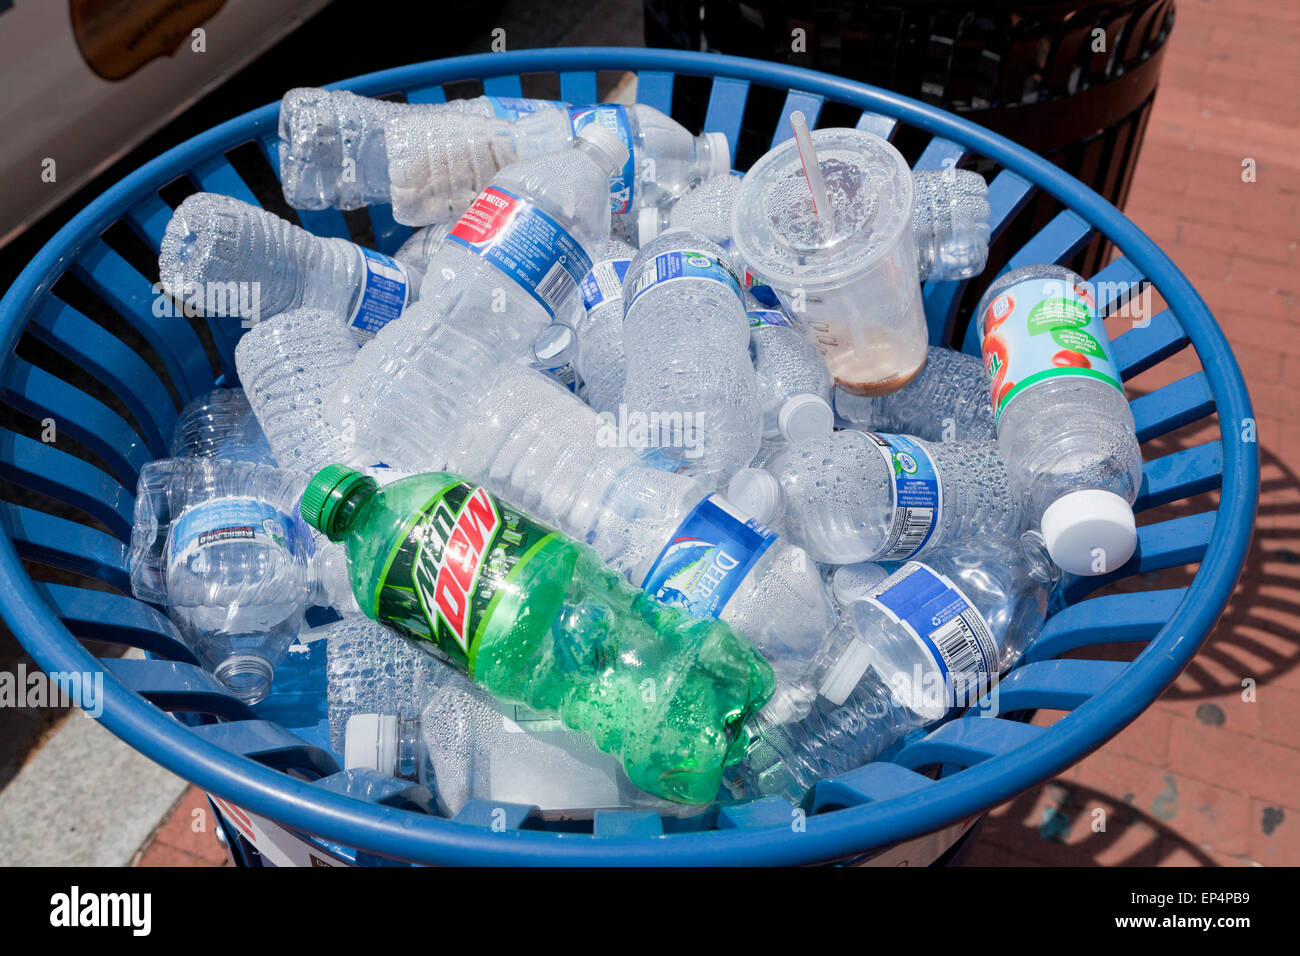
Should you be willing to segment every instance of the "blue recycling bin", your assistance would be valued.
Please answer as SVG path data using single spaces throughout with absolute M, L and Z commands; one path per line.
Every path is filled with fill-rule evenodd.
M 1240 370 L 1218 325 L 1190 283 L 1152 241 L 1105 200 L 1048 162 L 994 133 L 914 100 L 820 72 L 726 56 L 643 49 L 588 48 L 473 55 L 387 70 L 337 84 L 364 95 L 404 94 L 410 102 L 442 102 L 445 84 L 479 80 L 487 94 L 520 95 L 523 74 L 558 74 L 561 97 L 576 104 L 597 99 L 597 71 L 633 71 L 638 100 L 671 114 L 676 82 L 709 85 L 704 129 L 736 139 L 755 85 L 786 91 L 780 114 L 769 116 L 773 144 L 789 136 L 792 111 L 891 136 L 908 126 L 930 136 L 916 168 L 979 160 L 999 167 L 989 186 L 995 237 L 1006 232 L 1037 194 L 1050 194 L 1063 209 L 1015 253 L 1005 267 L 1070 260 L 1100 234 L 1121 254 L 1092 277 L 1104 311 L 1116 307 L 1123 290 L 1148 280 L 1169 307 L 1114 339 L 1115 356 L 1127 380 L 1191 346 L 1202 369 L 1131 401 L 1142 442 L 1217 414 L 1219 437 L 1144 462 L 1138 552 L 1124 567 L 1101 577 L 1066 579 L 1041 637 L 1000 685 L 1000 717 L 962 715 L 910 738 L 883 759 L 816 785 L 797 809 L 777 797 L 715 808 L 685 820 L 632 811 L 601 811 L 589 823 L 551 821 L 529 806 L 469 804 L 453 819 L 411 812 L 401 783 L 369 803 L 333 790 L 341 768 L 324 729 L 323 648 L 298 646 L 279 670 L 271 697 L 250 710 L 201 670 L 166 615 L 129 595 L 127 552 L 137 474 L 146 462 L 165 455 L 180 405 L 214 387 L 237 384 L 232 350 L 242 330 L 236 321 L 166 315 L 148 275 L 174 204 L 195 188 L 260 202 L 277 162 L 277 103 L 230 120 L 158 157 L 100 196 L 43 247 L 0 301 L 0 371 L 4 403 L 36 422 L 56 420 L 57 442 L 0 429 L 0 476 L 36 494 L 1 504 L 0 601 L 6 622 L 39 665 L 51 672 L 105 671 L 102 724 L 132 746 L 212 794 L 236 857 L 243 862 L 304 865 L 402 861 L 435 864 L 795 864 L 838 862 L 928 862 L 987 810 L 1072 765 L 1138 716 L 1195 655 L 1229 598 L 1248 551 L 1260 470 L 1251 407 Z M 931 341 L 977 353 L 976 334 L 956 321 L 995 276 L 929 285 L 923 291 Z M 325 236 L 358 234 L 390 254 L 409 234 L 383 205 L 347 218 L 337 211 L 299 212 L 302 225 Z M 1186 587 L 1093 594 L 1114 581 L 1194 565 Z M 81 644 L 86 640 L 134 646 L 149 652 L 146 660 L 97 659 Z M 1104 647 L 1085 659 L 1069 653 L 1119 643 L 1135 644 L 1138 653 L 1107 660 Z M 1034 708 L 1066 712 L 1048 728 L 1015 718 Z M 1177 517 L 1144 517 L 1143 512 L 1190 498 Z M 1219 489 L 1217 509 L 1192 496 Z

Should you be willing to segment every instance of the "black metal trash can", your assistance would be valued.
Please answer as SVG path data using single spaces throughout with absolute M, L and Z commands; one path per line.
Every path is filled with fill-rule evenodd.
M 830 72 L 933 103 L 998 132 L 1039 153 L 1123 209 L 1154 97 L 1165 45 L 1173 25 L 1175 0 L 1081 0 L 1075 3 L 1041 0 L 735 0 L 644 0 L 647 45 L 714 51 L 790 63 Z M 1029 214 L 991 250 L 989 267 L 994 270 L 1062 208 L 1053 198 L 1039 193 Z M 1102 264 L 1107 251 L 1100 237 L 1087 247 L 1072 265 L 1088 275 Z M 924 144 L 896 143 L 906 156 Z

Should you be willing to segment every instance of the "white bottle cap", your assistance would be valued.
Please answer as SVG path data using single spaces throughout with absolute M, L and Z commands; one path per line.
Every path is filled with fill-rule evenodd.
M 348 718 L 345 731 L 344 756 L 345 769 L 369 769 L 392 775 L 397 768 L 397 718 L 392 715 L 366 714 L 354 714 Z
M 819 693 L 833 704 L 839 706 L 843 704 L 869 668 L 870 648 L 865 642 L 854 638 L 848 645 L 833 665 L 828 669 L 819 688 Z
M 751 517 L 764 524 L 769 524 L 776 518 L 781 502 L 781 487 L 776 477 L 766 470 L 759 468 L 745 468 L 735 473 L 730 480 L 726 496 L 727 500 Z
M 658 236 L 660 227 L 659 219 L 660 215 L 659 209 L 655 207 L 646 207 L 639 210 L 637 216 L 638 245 L 642 247 Z
M 1078 575 L 1091 576 L 1115 570 L 1127 562 L 1136 549 L 1137 535 L 1132 509 L 1125 499 L 1109 491 L 1090 489 L 1067 493 L 1052 503 L 1043 514 L 1040 526 L 1050 558 L 1063 570 Z
M 709 178 L 728 175 L 731 171 L 731 162 L 730 145 L 727 137 L 724 133 L 716 132 L 708 132 L 703 135 L 709 145 L 710 163 Z
M 579 132 L 578 137 L 590 143 L 607 156 L 612 165 L 612 171 L 617 171 L 625 165 L 629 157 L 628 148 L 621 138 L 614 132 L 597 123 L 590 123 Z
M 813 438 L 828 436 L 833 432 L 834 422 L 834 412 L 829 404 L 821 398 L 810 393 L 799 393 L 788 398 L 782 405 L 778 414 L 778 431 L 787 442 L 797 442 Z

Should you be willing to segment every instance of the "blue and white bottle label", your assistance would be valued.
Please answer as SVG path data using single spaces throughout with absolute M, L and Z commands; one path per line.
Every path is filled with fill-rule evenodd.
M 557 220 L 520 197 L 500 187 L 490 186 L 480 194 L 445 238 L 481 256 L 513 280 L 541 305 L 552 318 L 557 314 L 592 267 L 591 259 L 581 245 Z
M 766 310 L 752 310 L 747 313 L 750 328 L 764 326 L 774 326 L 786 328 L 793 328 L 791 321 L 784 313 L 778 310 L 764 309 Z
M 210 499 L 188 507 L 172 523 L 167 538 L 164 563 L 169 572 L 183 567 L 212 546 L 235 542 L 279 547 L 295 557 L 310 557 L 314 550 L 313 537 L 301 518 L 289 515 L 260 500 L 246 497 Z
M 409 278 L 404 266 L 389 256 L 358 246 L 364 267 L 362 289 L 347 324 L 363 339 L 373 338 L 378 331 L 401 315 L 406 305 L 409 286 Z
M 625 107 L 617 104 L 602 104 L 589 106 L 571 107 L 569 111 L 574 136 L 587 126 L 596 122 L 618 135 L 627 148 L 628 156 L 622 168 L 611 176 L 610 185 L 611 211 L 615 214 L 625 213 L 634 207 L 636 178 L 634 142 L 629 118 Z
M 605 302 L 617 299 L 621 302 L 623 285 L 631 260 L 623 258 L 605 260 L 596 263 L 579 285 L 585 309 L 591 311 Z
M 878 586 L 868 600 L 912 635 L 941 675 L 949 705 L 974 703 L 991 685 L 997 674 L 997 649 L 989 626 L 975 606 L 951 580 L 921 562 L 908 562 Z M 883 674 L 883 678 L 889 683 L 894 675 Z
M 707 252 L 687 250 L 680 250 L 661 254 L 642 266 L 632 282 L 630 297 L 626 298 L 629 309 L 641 295 L 656 285 L 681 279 L 702 279 L 717 282 L 728 287 L 737 297 L 741 297 L 740 280 L 725 261 Z
M 894 477 L 892 487 L 893 523 L 882 549 L 872 560 L 889 562 L 904 561 L 919 552 L 930 540 L 942 517 L 942 490 L 940 476 L 931 459 L 922 446 L 907 436 L 889 434 L 865 433 L 884 458 Z
M 640 586 L 664 604 L 680 607 L 692 616 L 717 618 L 749 572 L 777 537 L 775 532 L 737 511 L 719 495 L 709 495 L 700 501 L 677 529 L 654 563 Z
M 489 102 L 496 117 L 512 121 L 523 115 L 530 114 L 546 108 L 564 109 L 568 105 L 560 101 L 537 99 L 522 97 L 505 97 L 488 95 L 484 98 Z

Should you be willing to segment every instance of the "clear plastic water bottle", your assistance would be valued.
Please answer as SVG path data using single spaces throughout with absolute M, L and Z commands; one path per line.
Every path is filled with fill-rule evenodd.
M 985 294 L 972 320 L 980 322 L 983 353 L 997 425 L 998 441 L 1016 501 L 1041 528 L 1051 558 L 1066 571 L 1081 575 L 1103 574 L 1121 567 L 1136 550 L 1137 538 L 1132 508 L 1142 482 L 1142 461 L 1133 418 L 1106 332 L 1087 282 L 1061 266 L 1045 265 L 1016 269 L 997 280 Z
M 946 348 L 930 346 L 924 367 L 911 382 L 898 391 L 878 396 L 863 396 L 836 389 L 834 395 L 834 409 L 839 417 L 858 427 L 868 430 L 913 435 L 928 441 L 993 441 L 997 433 L 988 391 L 988 377 L 979 358 Z
M 241 317 L 254 321 L 304 307 L 342 316 L 361 341 L 395 319 L 414 301 L 422 276 L 390 257 L 340 238 L 318 237 L 260 208 L 229 197 L 210 193 L 197 193 L 186 198 L 173 213 L 162 240 L 159 262 L 161 282 L 169 294 L 182 300 L 199 294 L 206 303 L 219 291 L 223 300 L 252 304 L 254 314 Z
M 755 650 L 723 622 L 698 620 L 650 599 L 607 568 L 592 549 L 542 524 L 478 486 L 446 473 L 417 474 L 379 489 L 374 480 L 342 466 L 329 466 L 312 478 L 302 498 L 303 519 L 346 547 L 354 593 L 368 614 L 459 667 L 499 699 L 559 716 L 569 728 L 589 734 L 600 751 L 616 755 L 635 785 L 676 803 L 703 804 L 714 799 L 737 732 L 773 691 L 772 672 Z
M 624 349 L 628 360 L 624 399 L 629 414 L 641 417 L 659 458 L 717 488 L 736 470 L 751 461 L 760 444 L 763 424 L 755 373 L 748 354 L 749 329 L 740 283 L 724 250 L 701 235 L 684 230 L 669 231 L 642 248 L 630 266 L 625 286 Z
M 145 466 L 138 479 L 130 558 L 132 588 L 136 598 L 164 606 L 201 663 L 242 700 L 255 704 L 269 693 L 273 672 L 301 627 L 309 593 L 309 564 L 313 551 L 313 537 L 296 512 L 306 479 L 298 474 L 266 466 L 215 459 L 187 458 L 158 460 Z
M 952 710 L 974 704 L 1038 637 L 1045 617 L 1048 595 L 1061 572 L 1048 559 L 1039 537 L 1030 533 L 1021 540 L 996 536 L 962 543 L 908 563 L 873 588 L 868 596 L 852 605 L 850 617 L 821 652 L 822 677 L 813 706 L 802 721 L 782 725 L 761 714 L 752 721 L 746 755 L 727 782 L 736 797 L 781 794 L 796 802 L 815 782 L 856 769 L 911 732 L 935 722 Z
M 272 450 L 252 410 L 242 389 L 216 389 L 190 401 L 181 412 L 173 431 L 170 453 L 171 458 L 198 457 L 242 461 L 258 464 L 275 464 Z
M 393 258 L 407 268 L 422 277 L 427 269 L 429 263 L 442 244 L 453 223 L 443 223 L 417 229 L 395 252 Z
M 740 174 L 729 172 L 702 181 L 671 204 L 643 209 L 638 214 L 637 245 L 644 246 L 670 228 L 685 228 L 702 235 L 731 252 L 731 215 L 743 178 Z
M 531 359 L 525 359 L 523 363 L 538 370 L 571 392 L 579 393 L 584 385 L 578 371 L 578 338 L 573 329 L 563 324 L 555 323 L 544 329 L 533 344 Z
M 948 281 L 969 278 L 982 272 L 987 261 L 990 235 L 988 191 L 982 176 L 971 170 L 948 168 L 941 170 L 914 171 L 915 201 L 913 209 L 913 229 L 916 240 L 919 276 L 922 281 Z
M 833 566 L 830 575 L 831 592 L 838 613 L 842 619 L 856 602 L 869 596 L 870 592 L 882 581 L 889 577 L 891 572 L 888 566 L 875 562 L 861 562 L 853 564 Z
M 816 349 L 794 329 L 787 316 L 778 308 L 767 309 L 752 300 L 747 315 L 750 327 L 749 353 L 756 373 L 759 401 L 763 414 L 763 438 L 796 442 L 811 438 L 828 436 L 834 428 L 834 414 L 831 404 L 832 380 L 829 372 Z
M 453 817 L 471 799 L 534 805 L 551 818 L 584 819 L 600 808 L 634 808 L 679 813 L 688 808 L 656 798 L 634 787 L 614 756 L 600 752 L 586 735 L 571 730 L 553 715 L 537 713 L 521 705 L 501 703 L 451 667 L 432 660 L 422 692 L 423 712 L 353 715 L 347 722 L 345 764 L 350 768 L 366 768 L 425 784 L 435 793 L 441 812 Z
M 529 154 L 530 142 L 542 137 L 545 152 L 568 134 L 567 113 L 542 100 L 526 101 L 542 112 L 516 126 L 496 114 L 488 97 L 445 104 L 409 104 L 369 98 L 346 92 L 297 87 L 282 98 L 279 120 L 281 174 L 286 201 L 297 209 L 352 208 L 393 202 L 396 221 L 414 225 L 453 220 L 499 169 Z M 519 111 L 510 111 L 510 117 L 519 118 Z
M 326 419 L 341 430 L 352 429 L 370 444 L 385 444 L 381 436 L 403 435 L 420 444 L 437 438 L 410 434 L 409 416 L 419 416 L 427 398 L 443 394 L 443 382 L 457 373 L 456 357 L 442 354 L 432 342 L 436 331 L 449 326 L 465 330 L 473 340 L 462 340 L 480 372 L 500 361 L 533 358 L 533 342 L 553 322 L 574 325 L 581 306 L 577 285 L 592 268 L 589 251 L 607 242 L 610 212 L 601 192 L 605 179 L 623 160 L 621 141 L 602 127 L 589 127 L 578 137 L 576 147 L 513 165 L 498 175 L 449 234 L 432 258 L 421 293 L 423 301 L 363 347 L 325 404 Z M 402 460 L 422 457 L 418 454 L 382 459 L 398 468 Z M 479 385 L 468 377 L 470 393 Z
M 311 474 L 331 461 L 365 465 L 376 463 L 375 456 L 357 444 L 355 435 L 344 435 L 323 420 L 322 399 L 336 387 L 339 377 L 358 355 L 357 344 L 339 317 L 311 308 L 282 313 L 253 327 L 241 339 L 235 351 L 236 365 L 250 404 L 267 437 L 278 467 Z
M 765 469 L 745 469 L 732 478 L 727 497 L 762 521 L 774 520 L 817 561 L 843 565 L 866 561 L 902 562 L 941 546 L 975 536 L 1020 534 L 1027 527 L 1024 513 L 1009 493 L 1007 471 L 993 443 L 930 443 L 907 436 L 859 432 L 851 429 L 795 444 L 769 462 Z
M 595 409 L 603 412 L 615 410 L 622 401 L 626 377 L 626 360 L 623 347 L 623 283 L 636 250 L 620 240 L 612 239 L 593 255 L 594 265 L 580 285 L 585 310 L 577 325 L 578 341 L 577 370 L 585 388 L 585 400 Z
M 345 754 L 347 721 L 354 715 L 368 713 L 418 714 L 427 702 L 433 674 L 442 665 L 429 655 L 384 626 L 365 616 L 351 615 L 303 632 L 302 641 L 325 640 L 327 713 L 331 745 L 337 754 Z M 347 577 L 345 558 L 341 564 Z

